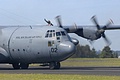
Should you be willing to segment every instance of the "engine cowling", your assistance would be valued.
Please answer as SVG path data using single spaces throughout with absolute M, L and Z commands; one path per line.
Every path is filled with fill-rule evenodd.
M 76 45 L 80 42 L 75 38 L 71 38 L 72 43 Z

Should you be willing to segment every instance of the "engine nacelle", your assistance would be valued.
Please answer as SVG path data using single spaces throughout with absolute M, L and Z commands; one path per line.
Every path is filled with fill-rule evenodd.
M 76 25 L 73 26 L 68 28 L 65 28 L 65 30 L 69 33 L 73 33 L 77 31 L 78 29 Z
M 93 28 L 83 27 L 85 28 L 80 28 L 75 32 L 77 35 L 89 40 L 96 40 L 100 38 L 102 36 L 97 34 L 97 30 Z
M 71 38 L 72 44 L 73 42 L 76 46 L 79 42 L 76 38 Z

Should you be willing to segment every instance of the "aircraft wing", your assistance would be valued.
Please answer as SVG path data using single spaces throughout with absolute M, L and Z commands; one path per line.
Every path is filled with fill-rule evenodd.
M 108 26 L 105 30 L 113 30 L 120 29 L 120 25 L 110 25 L 112 26 Z
M 65 26 L 64 29 L 69 33 L 76 33 L 76 31 L 81 31 L 85 29 L 91 29 L 89 28 L 94 29 L 97 27 L 90 25 L 85 25 L 87 26 L 83 25 L 85 26 L 75 26 L 77 27 L 73 26 L 75 27 L 71 26 Z M 120 25 L 111 25 L 109 26 L 103 30 L 115 30 L 120 29 Z M 103 27 L 103 26 L 102 25 L 102 27 Z

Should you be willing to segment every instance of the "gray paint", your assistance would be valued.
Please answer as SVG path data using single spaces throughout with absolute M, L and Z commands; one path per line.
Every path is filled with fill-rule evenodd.
M 27 27 L 13 27 L 0 29 L 2 30 L 0 38 L 0 47 L 4 50 L 6 51 L 6 58 L 9 57 L 9 59 L 8 63 L 20 62 L 20 63 L 24 62 L 25 63 L 42 63 L 55 61 L 59 62 L 64 60 L 68 58 L 72 55 L 75 50 L 75 46 L 68 37 L 68 33 L 66 36 L 60 36 L 60 40 L 59 41 L 55 38 L 57 37 L 51 38 L 45 38 L 46 32 L 49 30 L 55 30 L 56 32 L 60 31 L 64 31 L 64 29 L 56 27 L 49 26 L 35 27 L 30 28 L 29 26 Z M 55 43 L 51 46 L 48 46 L 48 41 L 54 42 Z M 57 48 L 57 52 L 51 52 L 52 47 L 53 49 Z

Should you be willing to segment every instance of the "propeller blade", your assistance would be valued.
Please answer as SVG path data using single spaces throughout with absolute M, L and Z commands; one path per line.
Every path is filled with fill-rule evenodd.
M 95 15 L 91 18 L 91 19 L 96 26 L 99 31 L 100 27 L 98 23 Z
M 98 23 L 97 20 L 96 16 L 94 15 L 91 19 L 96 26 L 96 28 L 99 30 L 96 31 L 96 35 L 98 38 L 103 37 L 103 38 L 108 46 L 111 44 L 110 40 L 106 37 L 105 33 L 105 29 L 111 24 L 114 22 L 110 19 L 108 23 L 103 27 L 101 28 Z
M 111 18 L 108 22 L 102 29 L 106 29 L 109 25 L 114 24 Z
M 62 25 L 61 21 L 61 17 L 59 16 L 57 16 L 56 19 L 57 23 L 59 27 L 63 28 Z
M 102 37 L 103 37 L 107 45 L 107 46 L 111 45 L 111 41 L 106 37 L 105 33 L 102 33 Z
M 53 25 L 50 20 L 48 20 L 44 19 L 45 22 L 49 24 L 47 25 L 53 26 Z

